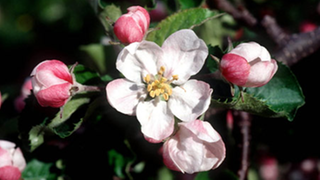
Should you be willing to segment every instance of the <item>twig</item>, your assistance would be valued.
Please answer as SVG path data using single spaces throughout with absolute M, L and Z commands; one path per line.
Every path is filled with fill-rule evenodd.
M 241 5 L 238 6 L 238 8 L 235 8 L 229 1 L 225 0 L 212 0 L 212 6 L 214 6 L 218 9 L 222 10 L 230 14 L 236 19 L 242 21 L 247 25 L 251 27 L 255 25 L 256 25 L 257 21 L 255 17 L 253 17 L 245 7 Z M 208 3 L 210 3 L 209 1 Z
M 270 37 L 279 45 L 279 50 L 274 53 L 276 60 L 280 61 L 290 66 L 296 63 L 300 60 L 309 55 L 313 53 L 320 48 L 320 27 L 311 32 L 303 33 L 288 35 L 283 31 L 281 27 L 279 27 L 274 18 L 269 16 L 265 16 L 262 22 L 262 24 L 265 28 Z
M 267 15 L 262 19 L 261 23 L 266 30 L 269 35 L 279 46 L 283 46 L 287 43 L 289 39 L 289 35 L 283 31 L 283 29 L 279 26 L 274 18 L 268 15 Z
M 234 111 L 234 115 L 235 119 L 238 123 L 236 124 L 239 126 L 242 137 L 242 141 L 241 144 L 242 144 L 241 149 L 241 165 L 239 170 L 238 171 L 239 180 L 243 180 L 247 179 L 247 173 L 249 166 L 249 157 L 250 137 L 250 132 L 251 120 L 251 116 L 249 113 L 242 111 Z

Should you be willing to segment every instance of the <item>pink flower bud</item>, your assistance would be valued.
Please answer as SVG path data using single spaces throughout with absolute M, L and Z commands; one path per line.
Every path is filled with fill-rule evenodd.
M 221 164 L 225 157 L 225 146 L 219 134 L 213 128 L 208 122 L 197 120 L 193 121 L 178 123 L 179 129 L 174 136 L 170 138 L 164 143 L 163 148 L 163 160 L 165 165 L 169 168 L 173 170 L 184 172 L 191 174 L 197 172 L 206 171 L 217 168 Z
M 0 140 L 0 180 L 19 180 L 21 176 L 21 173 L 24 169 L 26 165 L 26 162 L 20 149 L 21 148 L 15 148 L 15 144 L 11 142 L 2 140 Z
M 220 70 L 225 79 L 234 84 L 243 87 L 259 87 L 267 84 L 276 72 L 278 67 L 276 61 L 271 58 L 269 52 L 262 46 L 254 42 L 248 43 L 243 43 L 239 45 L 232 50 L 228 53 L 223 56 L 220 63 Z
M 74 83 L 73 77 L 68 68 L 64 63 L 58 60 L 46 60 L 37 65 L 33 70 L 31 74 L 32 80 L 33 92 L 38 101 L 41 106 L 46 107 L 48 106 L 53 107 L 60 107 L 64 105 L 67 101 L 71 95 L 71 89 Z
M 118 39 L 123 43 L 129 43 L 138 42 L 142 41 L 149 27 L 150 21 L 150 17 L 148 12 L 143 8 L 139 6 L 132 6 L 127 9 L 129 13 L 123 15 L 115 22 L 114 27 L 114 32 Z
M 32 86 L 31 78 L 27 78 L 24 83 L 21 89 L 21 91 L 20 96 L 17 97 L 14 102 L 15 107 L 18 112 L 20 112 L 24 109 L 25 105 L 24 99 L 28 97 L 31 94 Z

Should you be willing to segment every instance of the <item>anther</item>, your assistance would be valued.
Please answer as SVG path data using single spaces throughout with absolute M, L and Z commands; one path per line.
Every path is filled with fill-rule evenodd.
M 149 83 L 150 81 L 150 75 L 148 74 L 144 79 L 146 83 Z
M 158 70 L 158 75 L 162 76 L 165 70 L 165 67 L 163 66 L 161 66 L 159 72 Z

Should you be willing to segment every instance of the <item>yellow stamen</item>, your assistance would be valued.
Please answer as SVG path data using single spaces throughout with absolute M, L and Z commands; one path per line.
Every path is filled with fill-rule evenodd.
M 155 97 L 155 91 L 150 91 L 149 95 L 153 98 Z
M 167 101 L 172 93 L 172 89 L 171 85 L 170 85 L 173 81 L 178 80 L 178 75 L 173 75 L 171 80 L 169 80 L 163 76 L 165 69 L 165 67 L 161 65 L 160 69 L 157 74 L 159 76 L 153 76 L 153 78 L 151 81 L 151 75 L 149 75 L 149 74 L 144 77 L 144 80 L 147 84 L 147 90 L 149 93 L 150 97 L 154 98 L 160 96 L 165 100 Z
M 153 88 L 151 84 L 148 84 L 147 89 L 147 90 L 149 93 L 152 89 Z
M 178 80 L 178 75 L 172 75 L 172 80 Z
M 166 101 L 170 98 L 169 97 L 168 93 L 163 93 L 163 97 Z
M 150 81 L 150 75 L 148 74 L 145 78 L 144 76 L 144 81 L 147 83 L 151 82 Z
M 159 72 L 158 70 L 158 75 L 161 75 L 162 76 L 165 70 L 165 67 L 163 66 L 161 66 Z

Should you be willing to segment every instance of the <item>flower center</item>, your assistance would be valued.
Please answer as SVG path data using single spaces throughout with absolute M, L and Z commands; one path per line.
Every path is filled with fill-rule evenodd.
M 151 97 L 153 98 L 159 96 L 163 97 L 163 99 L 168 100 L 170 95 L 172 94 L 172 88 L 170 84 L 175 80 L 178 80 L 178 75 L 173 75 L 171 80 L 166 79 L 168 78 L 163 77 L 163 74 L 165 70 L 165 67 L 161 66 L 160 69 L 156 75 L 151 79 L 151 78 L 150 74 L 144 77 L 144 80 L 147 84 L 147 90 L 150 96 Z

